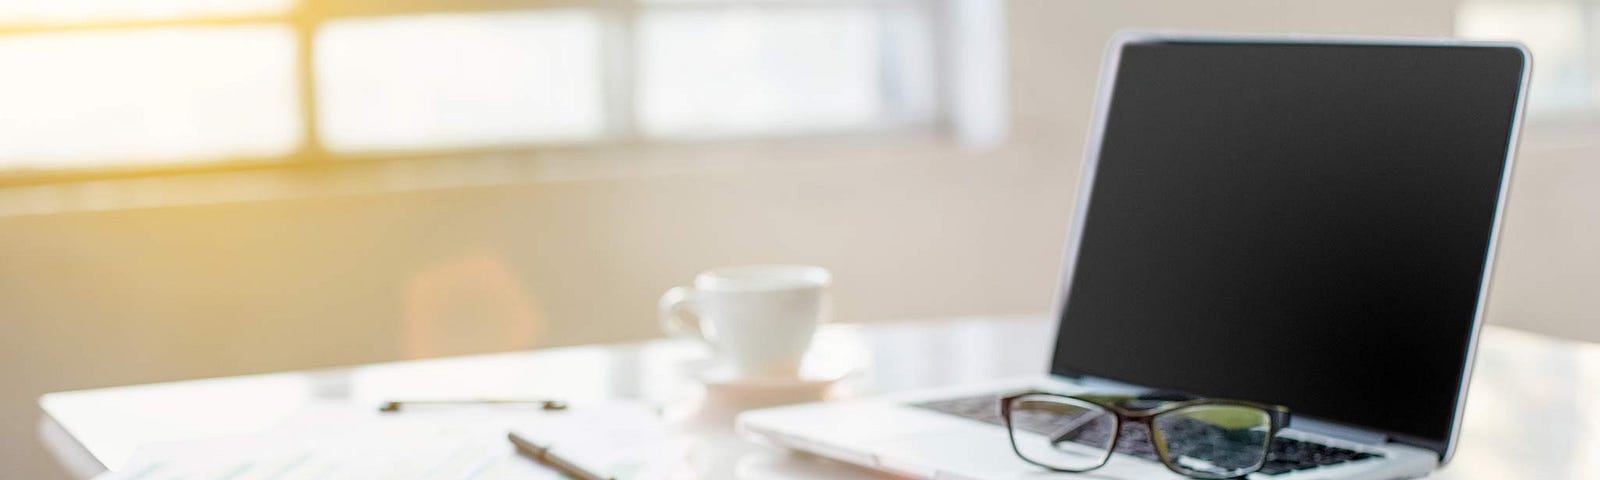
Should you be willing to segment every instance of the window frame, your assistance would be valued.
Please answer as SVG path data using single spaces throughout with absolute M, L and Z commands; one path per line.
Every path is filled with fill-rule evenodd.
M 208 17 L 117 20 L 74 23 L 0 24 L 0 38 L 20 35 L 71 32 L 258 25 L 285 25 L 295 33 L 294 71 L 300 126 L 300 145 L 285 155 L 246 157 L 206 157 L 145 164 L 102 164 L 89 167 L 34 168 L 0 166 L 0 188 L 75 182 L 261 170 L 296 169 L 309 171 L 351 168 L 352 164 L 521 155 L 554 155 L 603 156 L 606 151 L 636 151 L 642 148 L 715 144 L 786 143 L 808 139 L 827 138 L 855 139 L 872 135 L 900 135 L 916 139 L 944 129 L 948 110 L 948 23 L 943 0 L 388 0 L 377 2 L 354 0 L 294 0 L 289 8 L 279 13 Z M 326 148 L 321 137 L 317 98 L 316 39 L 324 24 L 343 20 L 428 15 L 563 10 L 590 10 L 599 17 L 600 31 L 603 130 L 600 136 L 591 140 L 567 142 L 524 142 L 472 147 L 445 147 L 408 150 L 336 151 Z M 654 139 L 640 134 L 636 107 L 638 53 L 636 35 L 640 16 L 646 12 L 674 9 L 747 9 L 823 8 L 832 7 L 910 8 L 925 19 L 928 29 L 933 97 L 924 118 L 893 116 L 873 125 L 789 133 L 742 135 L 724 138 Z

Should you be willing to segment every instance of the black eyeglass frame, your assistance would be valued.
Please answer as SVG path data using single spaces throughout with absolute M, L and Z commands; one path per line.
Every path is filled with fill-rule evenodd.
M 1006 428 L 1008 440 L 1014 453 L 1028 463 L 1058 472 L 1078 473 L 1090 471 L 1103 467 L 1110 459 L 1120 438 L 1123 421 L 1134 421 L 1144 425 L 1150 433 L 1149 439 L 1162 464 L 1175 473 L 1189 477 L 1216 480 L 1239 478 L 1259 470 L 1265 464 L 1267 455 L 1263 455 L 1258 463 L 1241 474 L 1229 476 L 1203 476 L 1191 471 L 1184 471 L 1175 465 L 1169 455 L 1163 434 L 1153 424 L 1154 419 L 1162 415 L 1197 406 L 1209 406 L 1213 405 L 1243 407 L 1262 410 L 1268 414 L 1269 424 L 1265 443 L 1268 449 L 1278 433 L 1290 423 L 1290 412 L 1287 407 L 1243 400 L 1221 399 L 1198 399 L 1171 401 L 1149 409 L 1129 409 L 1119 404 L 1131 400 L 1159 400 L 1132 395 L 1071 395 L 1041 392 L 1024 392 L 1005 397 L 1000 400 L 1000 417 Z M 1108 448 L 1109 452 L 1094 466 L 1078 469 L 1061 468 L 1043 463 L 1025 456 L 1017 446 L 1011 415 L 1013 402 L 1022 398 L 1040 396 L 1070 399 L 1095 405 L 1105 409 L 1113 414 L 1114 423 Z

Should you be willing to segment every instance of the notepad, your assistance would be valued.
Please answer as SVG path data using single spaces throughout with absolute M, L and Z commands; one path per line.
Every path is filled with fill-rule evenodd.
M 140 449 L 124 469 L 103 475 L 96 480 L 301 480 L 324 479 L 468 480 L 554 480 L 566 477 L 515 453 L 505 436 L 508 431 L 552 445 L 552 449 L 618 480 L 680 478 L 687 477 L 686 444 L 676 437 L 657 416 L 639 404 L 577 406 L 565 412 L 534 412 L 523 409 L 472 408 L 400 415 L 367 415 L 314 428 L 297 428 L 244 437 L 154 445 Z

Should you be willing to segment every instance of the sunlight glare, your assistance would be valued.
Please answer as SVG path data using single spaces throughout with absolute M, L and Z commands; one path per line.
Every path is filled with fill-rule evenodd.
M 236 157 L 272 156 L 294 151 L 302 137 L 295 69 L 294 35 L 286 25 L 152 29 L 24 35 L 0 38 L 0 63 L 8 70 L 0 79 L 0 148 L 0 168 L 81 167 L 113 164 L 177 162 Z
M 210 18 L 236 16 L 267 15 L 285 12 L 294 4 L 296 0 L 5 0 L 0 2 L 0 24 L 11 25 L 24 24 L 62 24 L 117 21 L 160 20 L 187 18 Z

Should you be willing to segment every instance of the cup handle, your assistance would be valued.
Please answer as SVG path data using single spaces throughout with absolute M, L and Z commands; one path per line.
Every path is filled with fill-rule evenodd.
M 665 292 L 660 299 L 658 308 L 661 327 L 663 331 L 671 337 L 684 338 L 692 338 L 715 350 L 714 344 L 706 337 L 701 325 L 701 319 L 697 311 L 698 298 L 697 291 L 690 287 L 675 287 Z

